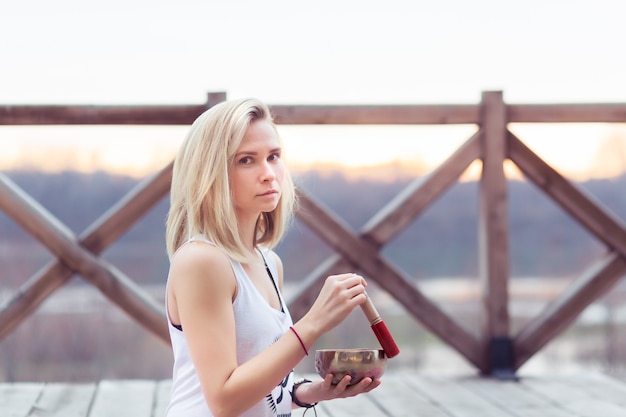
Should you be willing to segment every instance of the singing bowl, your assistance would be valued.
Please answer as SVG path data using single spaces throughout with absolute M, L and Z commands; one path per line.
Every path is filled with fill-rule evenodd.
M 378 378 L 384 373 L 387 363 L 387 358 L 383 349 L 323 349 L 321 350 L 316 350 L 315 359 L 315 367 L 318 374 L 324 379 L 329 373 L 333 375 L 333 384 L 337 384 L 346 375 L 352 376 L 349 385 L 356 384 L 365 377 Z

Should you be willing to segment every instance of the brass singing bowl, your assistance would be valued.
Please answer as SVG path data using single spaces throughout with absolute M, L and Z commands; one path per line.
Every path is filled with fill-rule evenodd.
M 318 374 L 324 379 L 329 373 L 333 375 L 333 384 L 337 384 L 346 375 L 352 376 L 349 385 L 356 384 L 364 378 L 369 377 L 373 379 L 379 378 L 384 373 L 387 363 L 387 358 L 383 349 L 324 349 L 316 351 L 315 358 L 315 367 Z

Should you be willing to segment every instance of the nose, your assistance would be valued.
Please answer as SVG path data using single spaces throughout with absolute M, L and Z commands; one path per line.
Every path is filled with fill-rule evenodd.
M 261 179 L 264 182 L 268 181 L 272 181 L 276 178 L 276 174 L 274 170 L 274 167 L 268 162 L 270 161 L 265 161 L 262 166 Z

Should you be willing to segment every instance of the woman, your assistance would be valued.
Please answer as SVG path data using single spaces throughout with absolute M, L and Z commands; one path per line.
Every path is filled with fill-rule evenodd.
M 331 375 L 317 381 L 293 381 L 293 369 L 306 355 L 320 336 L 336 327 L 359 305 L 365 301 L 365 282 L 362 277 L 349 273 L 328 277 L 313 306 L 297 323 L 293 323 L 281 294 L 283 279 L 281 260 L 272 249 L 279 241 L 291 216 L 295 197 L 294 186 L 282 160 L 282 143 L 267 106 L 254 98 L 223 102 L 202 114 L 193 124 L 175 159 L 171 190 L 171 206 L 167 221 L 166 240 L 171 265 L 165 297 L 174 358 L 173 385 L 167 417 L 290 416 L 292 407 L 311 407 L 319 401 L 353 396 L 376 388 L 381 382 L 368 377 L 351 387 L 349 375 L 333 386 Z

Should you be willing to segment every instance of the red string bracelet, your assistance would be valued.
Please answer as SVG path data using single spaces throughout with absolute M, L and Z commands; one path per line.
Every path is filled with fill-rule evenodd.
M 290 326 L 290 330 L 294 333 L 301 345 L 304 351 L 307 356 L 309 355 L 308 351 L 303 341 L 293 326 Z

